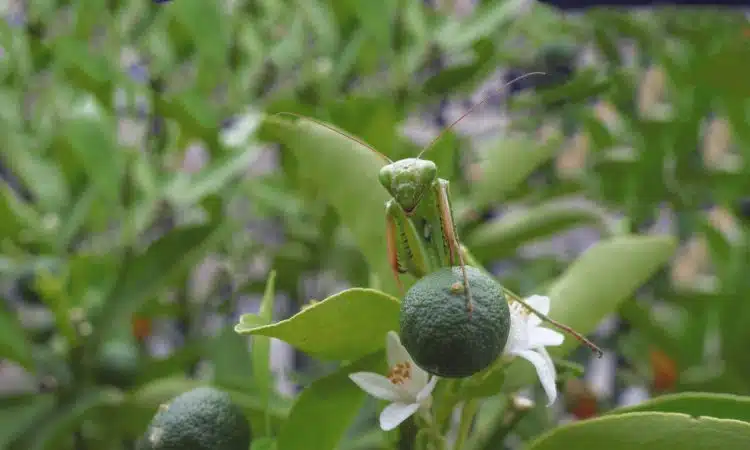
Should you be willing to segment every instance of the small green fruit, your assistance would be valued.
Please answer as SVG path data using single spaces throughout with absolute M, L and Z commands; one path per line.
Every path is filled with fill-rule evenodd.
M 107 384 L 123 388 L 131 387 L 135 382 L 139 373 L 140 363 L 140 355 L 136 343 L 125 340 L 113 340 L 103 343 L 96 362 L 96 372 L 98 381 Z
M 401 304 L 400 335 L 403 344 L 418 366 L 430 373 L 445 378 L 461 378 L 470 376 L 486 368 L 500 356 L 506 344 L 510 329 L 510 310 L 502 288 L 493 278 L 476 268 L 467 266 L 467 275 L 474 308 L 470 314 L 467 309 L 466 298 L 463 287 L 463 274 L 460 267 L 448 267 L 440 269 L 418 280 L 406 294 Z
M 248 450 L 251 442 L 251 431 L 247 420 L 242 410 L 232 402 L 229 394 L 211 387 L 200 387 L 177 396 L 168 406 L 163 406 L 153 419 L 145 435 L 139 443 L 138 450 Z

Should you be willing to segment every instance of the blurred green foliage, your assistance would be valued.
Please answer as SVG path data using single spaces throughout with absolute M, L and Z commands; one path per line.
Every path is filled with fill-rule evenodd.
M 415 155 L 420 147 L 401 132 L 406 119 L 436 106 L 442 99 L 473 93 L 499 66 L 550 72 L 544 82 L 523 85 L 507 103 L 511 126 L 477 151 L 453 128 L 426 154 L 450 180 L 460 235 L 482 266 L 509 261 L 514 269 L 501 274 L 502 283 L 519 292 L 575 292 L 570 303 L 553 306 L 565 320 L 590 333 L 604 314 L 615 312 L 631 326 L 611 346 L 628 364 L 617 376 L 649 386 L 664 366 L 673 371 L 666 391 L 705 393 L 622 414 L 630 422 L 618 426 L 616 413 L 593 424 L 545 435 L 533 448 L 556 448 L 573 438 L 589 449 L 616 427 L 641 430 L 664 422 L 663 435 L 688 439 L 704 427 L 747 435 L 746 396 L 718 402 L 710 393 L 750 394 L 750 356 L 744 346 L 750 340 L 749 221 L 722 228 L 706 217 L 706 204 L 732 213 L 750 189 L 747 149 L 750 145 L 747 21 L 740 13 L 663 10 L 646 13 L 593 11 L 580 16 L 564 16 L 536 3 L 527 11 L 523 1 L 480 1 L 472 13 L 461 17 L 416 1 L 176 0 L 170 3 L 37 0 L 11 6 L 0 26 L 0 160 L 5 181 L 0 187 L 0 358 L 25 369 L 35 386 L 22 392 L 0 395 L 0 449 L 130 449 L 160 404 L 193 387 L 209 383 L 228 391 L 249 417 L 258 448 L 395 448 L 394 436 L 372 430 L 372 408 L 345 378 L 354 366 L 315 364 L 309 389 L 291 399 L 272 386 L 268 338 L 284 333 L 273 307 L 276 294 L 286 294 L 298 308 L 308 301 L 301 281 L 311 273 L 334 273 L 337 281 L 359 288 L 373 305 L 399 295 L 386 263 L 383 208 L 387 195 L 376 181 L 380 160 L 364 146 L 324 128 L 272 113 L 293 112 L 322 120 L 361 139 L 392 159 Z M 520 248 L 581 226 L 591 226 L 616 249 L 592 263 L 582 258 L 572 268 L 582 273 L 571 283 L 565 256 L 528 257 Z M 671 238 L 622 236 L 646 232 L 665 205 L 676 214 L 669 232 L 685 243 L 694 238 L 706 243 L 702 269 L 677 277 L 688 255 L 651 277 L 672 254 Z M 528 382 L 520 367 L 480 410 L 481 436 L 466 445 L 494 449 L 505 436 L 498 418 L 510 391 Z M 240 298 L 263 297 L 255 326 L 270 325 L 250 342 L 231 328 Z M 150 354 L 146 342 L 172 321 L 182 330 L 183 343 L 166 358 Z M 542 407 L 519 422 L 518 437 L 529 442 L 557 423 Z M 197 266 L 210 258 L 220 261 L 218 275 L 200 295 L 191 288 Z M 365 341 L 326 350 L 333 359 L 354 359 L 376 350 Z M 282 231 L 280 244 L 247 226 L 260 220 Z M 268 154 L 278 156 L 278 169 L 251 174 Z M 377 352 L 358 360 L 356 367 L 376 368 L 383 357 Z M 499 206 L 525 208 L 525 212 L 486 219 Z M 206 332 L 207 315 L 224 318 L 219 334 Z M 729 144 L 711 144 L 715 124 L 722 125 Z M 643 272 L 618 280 L 617 269 L 640 264 Z M 657 366 L 646 356 L 658 348 L 672 364 Z M 206 163 L 192 168 L 196 144 L 205 150 Z M 565 61 L 586 49 L 594 62 Z M 569 197 L 586 197 L 592 205 L 567 206 Z M 51 313 L 36 321 L 23 312 L 30 308 Z M 675 413 L 713 416 L 696 424 Z M 317 428 L 310 417 L 331 418 L 329 427 Z M 367 333 L 393 319 L 386 307 L 375 312 L 386 318 Z M 334 420 L 336 410 L 360 414 Z M 270 271 L 246 269 L 261 260 Z M 207 376 L 198 362 L 209 362 L 214 370 Z M 571 157 L 575 170 L 560 170 Z M 315 341 L 301 339 L 315 353 Z

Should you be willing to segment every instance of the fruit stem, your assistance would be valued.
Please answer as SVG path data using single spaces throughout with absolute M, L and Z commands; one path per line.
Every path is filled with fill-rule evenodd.
M 543 314 L 531 306 L 518 296 L 504 287 L 503 286 L 504 293 L 516 301 L 529 311 L 537 316 L 542 320 L 547 322 L 571 335 L 594 352 L 595 352 L 600 359 L 603 355 L 603 351 L 592 342 L 579 333 L 574 330 L 570 327 L 554 320 L 544 314 Z
M 442 435 L 431 413 L 426 411 L 419 416 L 422 420 L 424 429 L 426 432 L 429 439 L 433 444 L 432 449 L 437 450 L 445 450 L 444 440 Z
M 478 409 L 479 405 L 476 399 L 470 399 L 465 402 L 461 410 L 460 422 L 457 437 L 453 449 L 456 450 L 462 450 L 468 437 L 474 417 Z

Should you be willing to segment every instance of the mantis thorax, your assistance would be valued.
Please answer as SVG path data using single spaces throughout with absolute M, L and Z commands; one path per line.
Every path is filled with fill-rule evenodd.
M 401 206 L 405 212 L 410 213 L 416 208 L 424 195 L 431 187 L 437 176 L 437 168 L 435 163 L 431 161 L 414 158 L 407 158 L 390 163 L 380 170 L 379 179 L 381 183 L 389 193 Z

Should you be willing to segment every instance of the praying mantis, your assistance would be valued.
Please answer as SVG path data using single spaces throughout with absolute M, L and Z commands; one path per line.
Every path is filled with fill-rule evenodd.
M 457 283 L 456 288 L 465 294 L 467 314 L 471 315 L 473 308 L 471 291 L 466 270 L 467 260 L 473 267 L 477 265 L 460 242 L 456 227 L 450 198 L 449 181 L 437 176 L 437 165 L 432 161 L 422 158 L 444 135 L 475 109 L 487 101 L 489 96 L 475 105 L 448 126 L 413 158 L 406 158 L 394 161 L 361 140 L 348 135 L 320 121 L 292 113 L 282 112 L 277 115 L 289 115 L 310 120 L 367 148 L 382 158 L 386 164 L 380 170 L 378 179 L 390 196 L 385 206 L 387 256 L 389 264 L 398 285 L 403 291 L 400 275 L 409 274 L 418 279 L 443 267 L 459 266 L 462 270 L 463 286 Z M 602 357 L 602 350 L 573 329 L 552 319 L 533 308 L 517 295 L 504 288 L 506 295 L 543 320 L 568 333 Z M 506 86 L 524 78 L 534 75 L 545 75 L 541 72 L 531 72 L 509 81 Z

